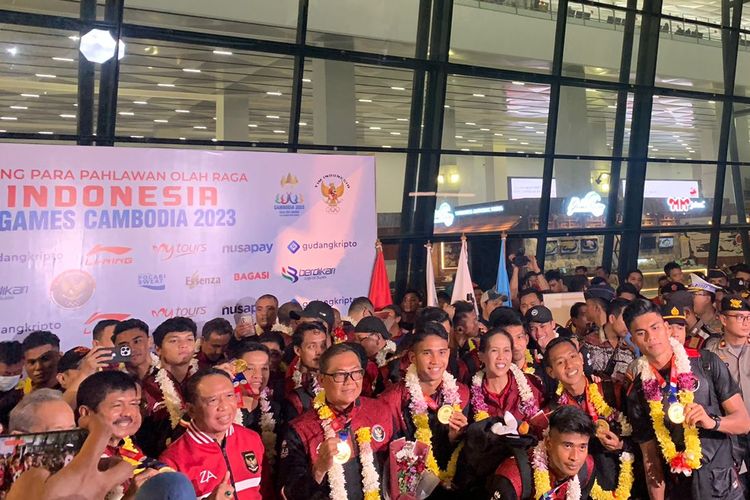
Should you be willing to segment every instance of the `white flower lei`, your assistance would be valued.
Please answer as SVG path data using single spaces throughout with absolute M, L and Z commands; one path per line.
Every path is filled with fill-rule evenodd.
M 407 371 L 405 378 L 405 386 L 409 393 L 410 397 L 410 409 L 413 415 L 425 412 L 419 409 L 427 404 L 424 401 L 424 396 L 419 381 L 415 364 L 412 364 Z M 441 389 L 445 405 L 460 405 L 461 401 L 456 380 L 446 369 L 442 376 L 442 387 Z
M 692 373 L 692 371 L 687 354 L 683 345 L 673 338 L 670 337 L 669 341 L 673 350 L 674 356 L 674 361 L 677 374 Z M 637 361 L 637 371 L 640 375 L 642 381 L 655 380 L 656 377 L 646 357 L 642 355 Z
M 291 336 L 293 332 L 291 328 L 288 326 L 278 322 L 278 319 L 277 321 L 272 327 L 271 331 L 273 332 L 277 332 L 287 336 Z
M 275 460 L 276 433 L 275 432 L 276 421 L 273 415 L 268 397 L 269 389 L 265 388 L 261 393 L 259 399 L 260 413 L 261 411 L 260 420 L 261 436 L 265 449 L 265 457 L 268 458 L 269 464 L 273 464 Z M 235 417 L 234 423 L 243 426 L 243 412 L 239 407 Z
M 294 371 L 292 375 L 292 379 L 294 383 L 294 390 L 302 387 L 303 374 L 299 368 L 301 362 L 299 360 L 294 368 Z M 321 388 L 315 375 L 311 373 L 312 381 L 312 389 L 313 395 L 317 395 Z
M 518 387 L 519 394 L 521 401 L 520 409 L 533 408 L 537 408 L 537 402 L 534 397 L 534 394 L 523 371 L 512 362 L 509 369 L 513 376 Z M 485 370 L 479 370 L 472 378 L 472 394 L 476 391 L 481 391 L 482 384 L 485 377 Z M 527 415 L 523 412 L 526 418 L 530 418 L 534 415 Z
M 174 384 L 167 374 L 167 370 L 163 368 L 159 368 L 155 376 L 155 379 L 163 395 L 166 408 L 169 414 L 172 429 L 176 428 L 180 421 L 184 412 L 184 405 L 181 397 L 178 395 Z M 187 374 L 188 377 L 198 369 L 197 359 L 191 359 Z
M 388 356 L 394 353 L 397 348 L 394 342 L 390 340 L 386 340 L 385 345 L 376 355 L 375 361 L 378 367 L 382 367 L 386 365 Z
M 536 474 L 546 474 L 549 478 L 549 473 L 547 457 L 547 452 L 544 445 L 544 440 L 541 440 L 532 451 L 532 464 Z M 566 494 L 566 500 L 581 500 L 581 491 L 580 480 L 577 474 L 567 481 L 569 481 L 569 485 Z M 535 496 L 540 496 L 548 492 L 542 492 L 534 491 Z M 536 488 L 536 480 L 535 482 L 535 490 Z

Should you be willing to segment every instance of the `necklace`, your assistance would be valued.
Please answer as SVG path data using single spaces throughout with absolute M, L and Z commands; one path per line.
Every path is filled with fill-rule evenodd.
M 509 370 L 517 384 L 521 403 L 519 407 L 522 414 L 528 419 L 532 418 L 539 410 L 537 402 L 534 397 L 534 394 L 523 371 L 514 364 L 511 364 Z M 485 375 L 484 369 L 475 374 L 472 379 L 471 398 L 472 407 L 475 409 L 474 418 L 475 423 L 489 417 L 488 408 L 482 390 L 482 385 Z M 522 430 L 523 422 L 518 429 Z
M 181 419 L 185 409 L 182 397 L 178 394 L 175 386 L 166 369 L 162 367 L 158 369 L 155 376 L 155 380 L 160 389 L 164 398 L 165 405 L 169 415 L 172 429 L 176 428 Z M 186 378 L 198 370 L 197 361 L 194 357 L 190 362 L 187 373 Z
M 548 466 L 548 461 L 547 452 L 544 446 L 544 440 L 541 440 L 532 451 L 532 459 L 535 493 L 535 498 L 542 498 L 552 490 L 550 474 Z M 566 500 L 580 500 L 581 496 L 580 480 L 577 474 L 568 480 L 568 488 L 566 492 Z
M 376 354 L 375 361 L 378 367 L 382 367 L 386 365 L 388 361 L 388 357 L 395 352 L 397 348 L 394 342 L 390 340 L 386 340 L 385 346 Z

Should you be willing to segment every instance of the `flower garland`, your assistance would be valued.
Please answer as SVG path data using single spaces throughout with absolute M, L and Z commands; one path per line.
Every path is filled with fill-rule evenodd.
M 597 384 L 591 383 L 588 387 L 588 396 L 598 415 L 606 420 L 611 421 L 616 420 L 620 426 L 622 436 L 628 436 L 632 435 L 632 428 L 623 412 L 617 410 L 610 407 L 605 401 L 598 388 Z
M 388 357 L 396 351 L 397 347 L 395 343 L 390 340 L 386 340 L 385 345 L 380 351 L 376 354 L 375 361 L 378 367 L 382 367 L 386 365 L 388 361 Z
M 297 359 L 294 366 L 294 370 L 292 374 L 292 380 L 294 384 L 294 389 L 302 388 L 303 384 L 303 374 L 300 369 L 301 362 Z M 312 373 L 310 373 L 311 382 L 312 386 L 311 388 L 314 395 L 317 395 L 321 389 L 316 376 Z
M 172 429 L 176 428 L 180 422 L 184 412 L 184 402 L 176 390 L 176 388 L 166 369 L 164 368 L 159 368 L 155 376 L 155 380 L 160 389 L 164 397 L 164 402 L 170 418 L 170 422 Z M 198 367 L 197 360 L 192 358 L 189 365 L 186 378 L 197 371 Z
M 275 431 L 276 421 L 271 410 L 270 402 L 268 396 L 270 389 L 266 387 L 261 392 L 259 399 L 260 412 L 261 412 L 260 418 L 261 438 L 266 451 L 264 457 L 267 457 L 269 464 L 273 464 L 275 460 L 276 444 L 277 437 Z M 235 418 L 234 423 L 244 427 L 244 422 L 242 408 L 238 408 Z
M 293 332 L 291 328 L 291 327 L 288 326 L 281 323 L 277 321 L 273 326 L 272 325 L 271 331 L 280 333 L 283 335 L 287 336 L 291 336 Z
M 463 442 L 456 447 L 449 460 L 446 470 L 441 470 L 436 462 L 432 449 L 432 432 L 429 426 L 429 422 L 427 413 L 428 407 L 420 385 L 415 365 L 411 364 L 405 376 L 405 386 L 410 396 L 410 402 L 409 406 L 414 424 L 416 426 L 415 439 L 431 447 L 426 459 L 426 465 L 429 470 L 444 483 L 450 483 L 455 475 L 460 452 L 463 447 Z M 453 407 L 455 411 L 461 411 L 461 402 L 455 378 L 446 371 L 442 375 L 442 392 L 444 403 Z
M 525 361 L 526 365 L 523 371 L 526 373 L 531 374 L 535 374 L 535 370 L 533 366 L 534 360 L 533 356 L 529 350 L 527 349 L 525 352 Z
M 360 461 L 362 465 L 362 478 L 365 500 L 380 500 L 380 479 L 374 464 L 373 452 L 371 446 L 371 434 L 369 426 L 356 430 L 356 438 L 360 448 Z M 326 402 L 325 391 L 320 390 L 315 397 L 313 406 L 317 413 L 326 439 L 337 438 L 336 434 L 331 425 L 334 414 Z M 346 483 L 344 475 L 343 465 L 334 462 L 328 472 L 328 480 L 331 491 L 331 500 L 346 500 L 348 496 L 346 490 Z
M 521 403 L 519 408 L 522 414 L 527 418 L 533 417 L 539 410 L 538 405 L 533 392 L 523 371 L 514 364 L 510 364 L 510 370 L 518 387 Z M 479 422 L 489 417 L 488 408 L 482 393 L 482 385 L 485 375 L 484 371 L 480 370 L 472 377 L 471 398 L 471 404 L 475 411 L 474 416 L 474 421 Z
M 701 466 L 702 452 L 698 428 L 683 422 L 685 450 L 678 453 L 664 422 L 665 417 L 660 384 L 646 358 L 642 356 L 638 361 L 638 372 L 641 378 L 644 394 L 648 402 L 650 415 L 654 427 L 655 433 L 663 455 L 670 467 L 672 473 L 681 473 L 689 477 L 693 471 Z M 669 338 L 674 354 L 674 361 L 677 372 L 678 397 L 679 403 L 685 406 L 693 402 L 694 398 L 695 377 L 692 373 L 688 357 L 683 346 L 673 338 Z
M 598 480 L 594 482 L 590 495 L 594 500 L 625 500 L 629 499 L 634 479 L 633 474 L 633 468 L 634 456 L 630 453 L 624 452 L 620 454 L 620 471 L 618 477 L 618 485 L 615 491 L 609 491 L 605 490 L 599 485 Z
M 542 439 L 535 447 L 532 452 L 532 463 L 534 471 L 533 475 L 534 477 L 535 497 L 541 497 L 552 489 L 550 475 L 548 467 L 547 453 L 544 443 Z M 566 495 L 566 500 L 580 500 L 581 496 L 580 480 L 577 474 L 570 479 Z

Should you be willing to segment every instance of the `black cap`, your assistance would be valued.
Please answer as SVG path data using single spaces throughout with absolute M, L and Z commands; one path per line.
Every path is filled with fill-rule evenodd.
M 747 265 L 749 264 L 743 263 L 739 263 L 733 266 L 730 266 L 730 270 L 735 274 L 739 272 L 747 273 L 750 274 L 750 266 Z
M 688 289 L 682 283 L 674 282 L 670 282 L 659 288 L 659 295 L 665 294 L 669 294 L 674 293 L 680 291 L 685 291 Z
M 390 335 L 383 321 L 379 318 L 375 316 L 369 316 L 361 319 L 354 328 L 354 333 L 378 333 L 386 340 L 390 339 Z
M 710 269 L 708 272 L 708 279 L 726 279 L 728 278 L 725 272 L 720 269 Z
M 740 292 L 748 290 L 750 283 L 742 279 L 738 278 L 734 278 L 729 281 L 728 290 L 731 292 L 740 293 Z
M 680 324 L 685 325 L 686 323 L 685 309 L 684 306 L 668 302 L 668 303 L 661 307 L 661 315 L 668 323 L 673 324 Z
M 554 320 L 551 311 L 547 307 L 540 305 L 530 308 L 526 313 L 525 318 L 528 323 L 534 322 L 539 323 L 547 323 Z
M 591 285 L 588 289 L 584 291 L 584 299 L 596 298 L 604 300 L 607 302 L 610 302 L 616 298 L 615 290 L 607 284 L 600 284 L 598 285 Z
M 308 303 L 303 310 L 299 312 L 295 311 L 290 311 L 290 317 L 297 320 L 304 318 L 311 318 L 323 321 L 328 326 L 329 332 L 332 332 L 335 320 L 333 309 L 330 305 L 322 301 L 315 300 Z
M 681 310 L 684 312 L 685 309 L 691 309 L 692 311 L 693 305 L 693 294 L 692 294 L 686 290 L 681 290 L 670 294 L 667 303 L 673 306 L 677 306 Z
M 57 369 L 58 373 L 63 373 L 68 370 L 73 369 L 78 369 L 81 361 L 90 351 L 89 347 L 79 346 L 66 351 L 59 360 Z
M 737 311 L 750 312 L 750 306 L 747 301 L 736 295 L 729 295 L 722 298 L 721 303 L 721 312 Z

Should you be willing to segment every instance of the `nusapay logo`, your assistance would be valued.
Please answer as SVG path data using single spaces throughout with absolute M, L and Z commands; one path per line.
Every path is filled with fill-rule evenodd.
M 307 280 L 316 280 L 325 279 L 335 274 L 336 269 L 333 267 L 323 267 L 299 269 L 292 266 L 286 266 L 281 269 L 282 277 L 293 283 L 297 283 L 300 279 Z
M 152 249 L 161 260 L 165 261 L 190 255 L 196 255 L 207 251 L 207 243 L 160 243 L 152 245 Z
M 110 319 L 112 320 L 123 321 L 127 319 L 131 316 L 129 313 L 105 313 L 95 312 L 85 321 L 84 326 L 84 334 L 88 335 L 92 334 L 93 329 L 98 322 L 104 320 Z
M 85 256 L 84 264 L 88 266 L 113 265 L 128 265 L 133 264 L 133 257 L 128 255 L 133 249 L 129 247 L 119 246 L 108 246 L 97 244 Z
M 157 318 L 162 318 L 166 319 L 178 316 L 185 317 L 191 317 L 202 316 L 206 314 L 207 310 L 206 306 L 178 306 L 174 307 L 163 307 L 151 310 L 152 317 Z

